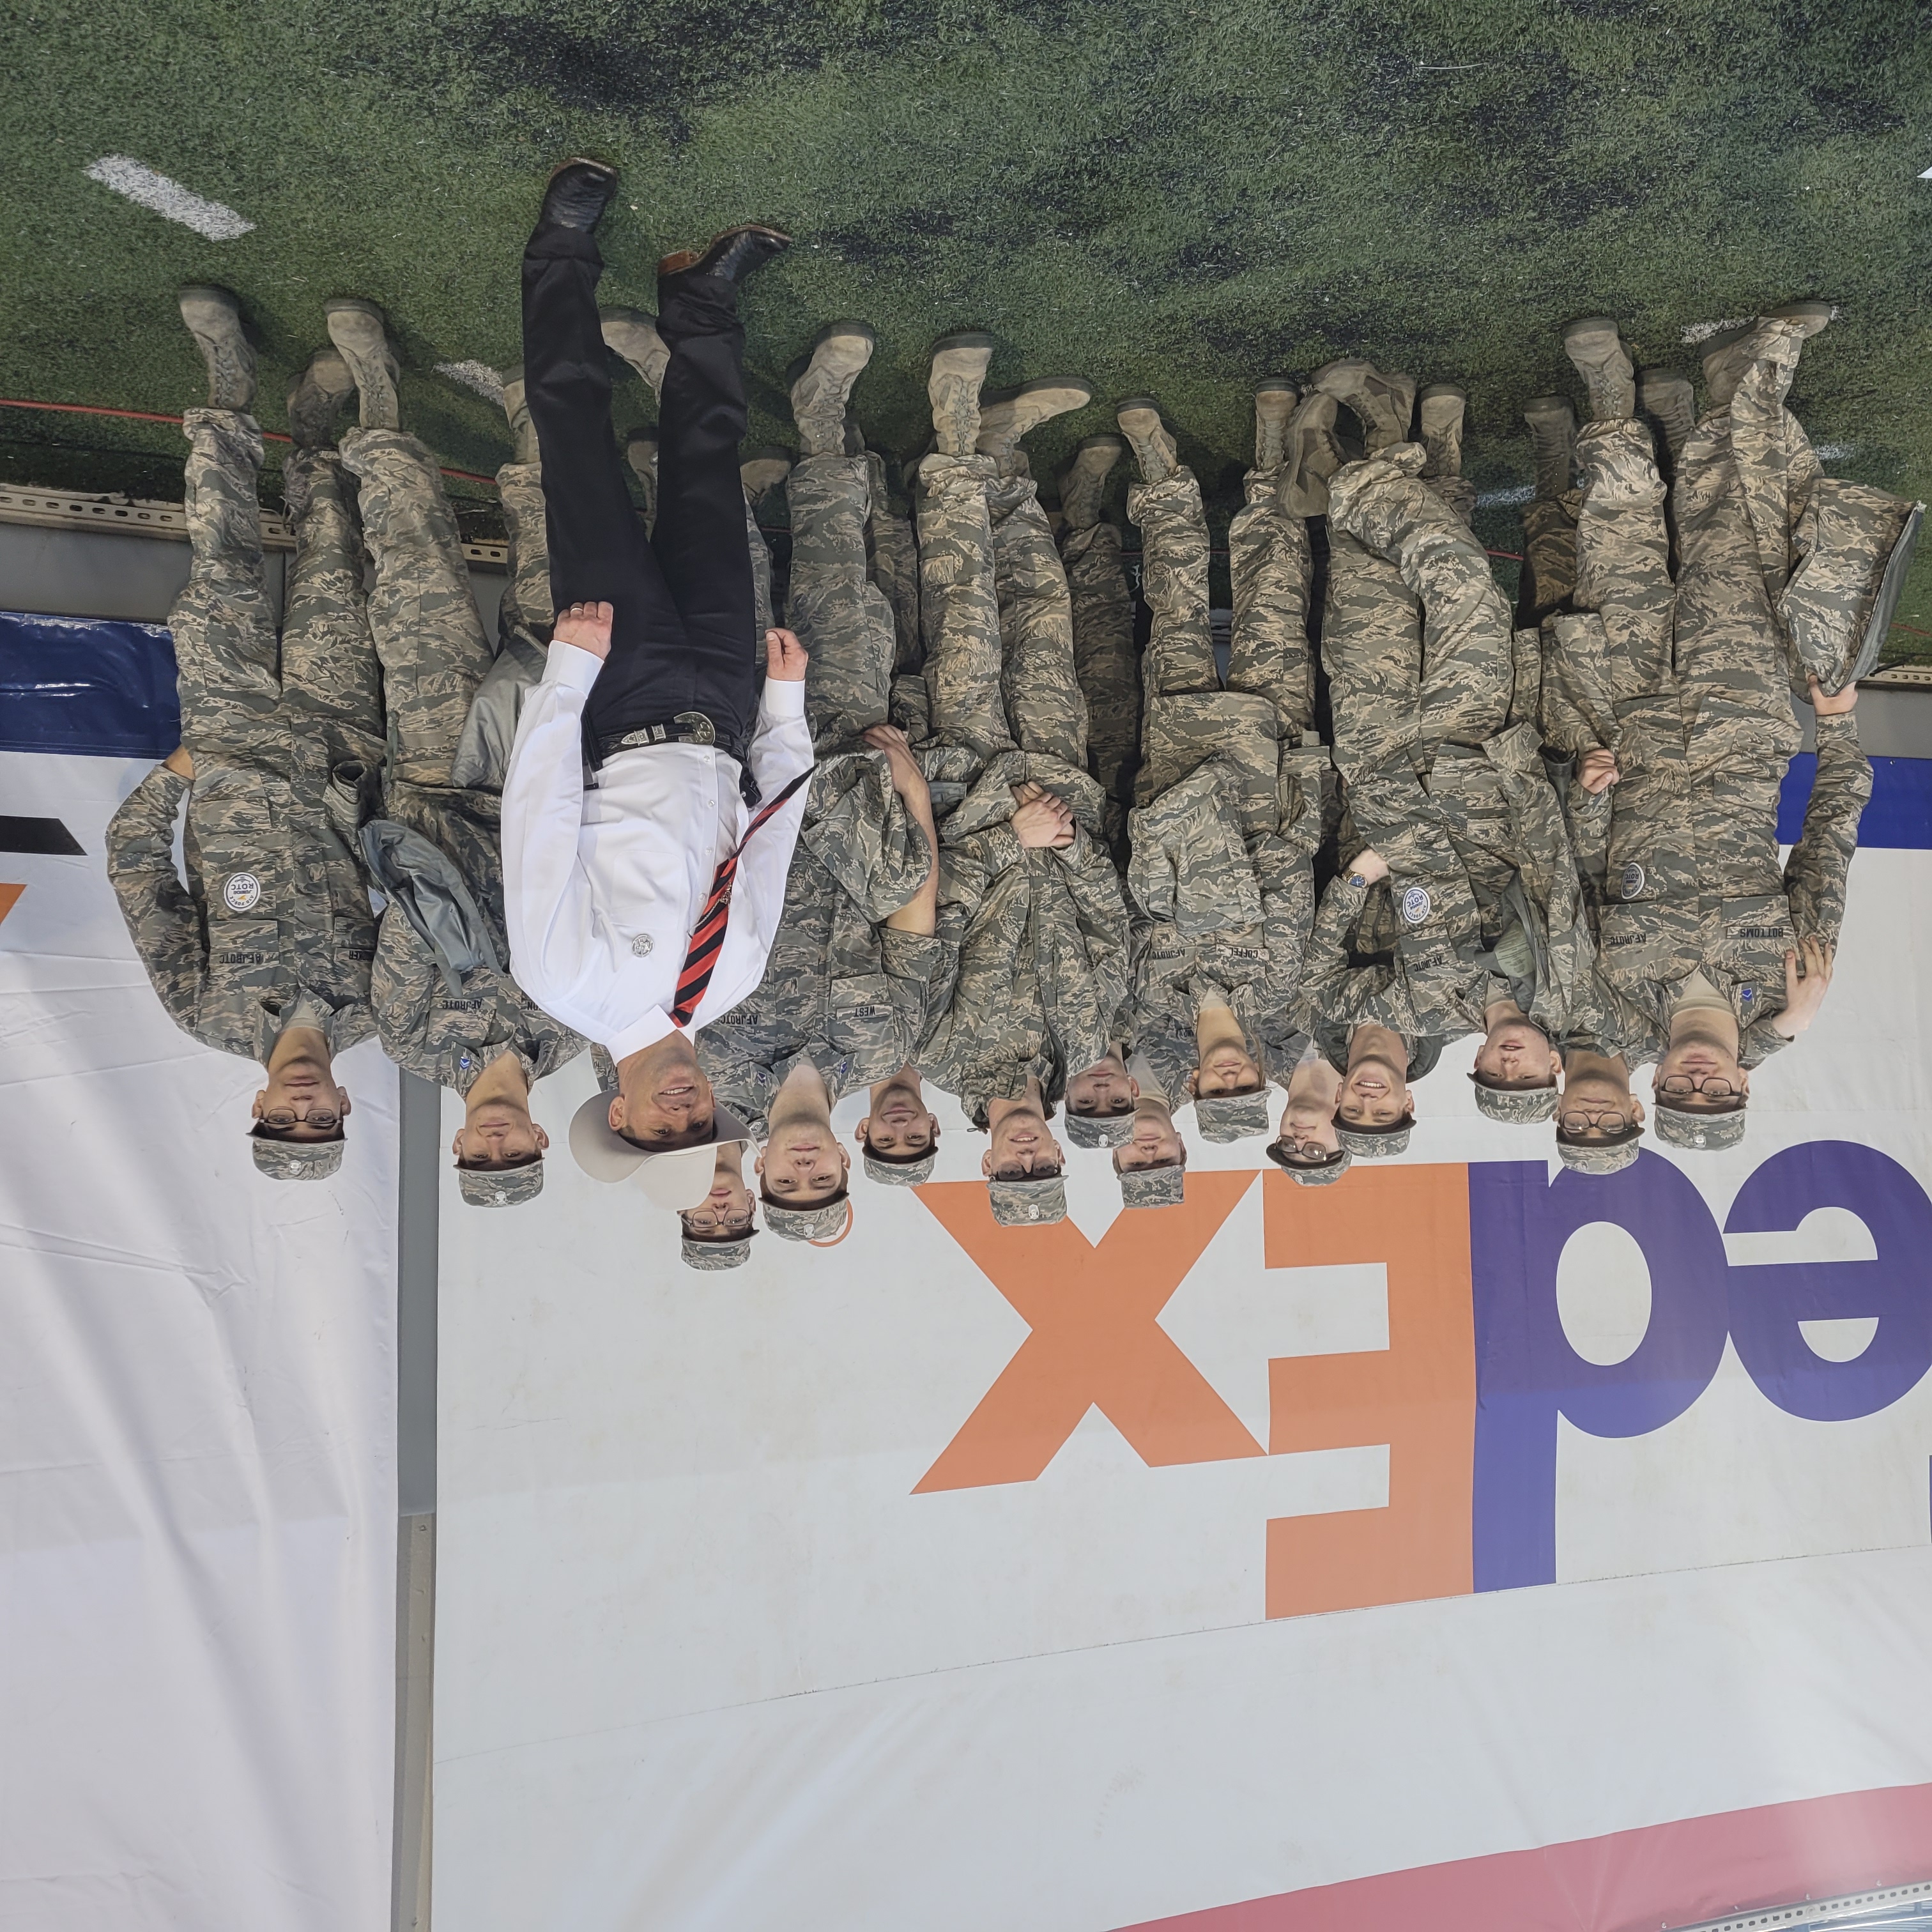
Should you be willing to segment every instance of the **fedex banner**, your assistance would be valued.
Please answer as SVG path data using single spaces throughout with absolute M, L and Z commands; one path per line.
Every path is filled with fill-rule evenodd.
M 822 1252 L 761 1235 L 745 1269 L 699 1276 L 678 1267 L 663 1224 L 557 1163 L 538 1210 L 444 1215 L 436 1825 L 437 1910 L 466 1928 L 802 1928 L 1104 1932 L 1152 1925 L 1227 1932 L 1442 1925 L 1634 1930 L 1932 1877 L 1932 1178 L 1922 961 L 1932 951 L 1932 865 L 1901 849 L 1860 853 L 1832 1000 L 1812 1032 L 1754 1077 L 1750 1133 L 1730 1153 L 1646 1154 L 1615 1178 L 1565 1172 L 1542 1129 L 1497 1126 L 1473 1112 L 1466 1041 L 1421 1085 L 1411 1152 L 1308 1190 L 1258 1160 L 1258 1142 L 1192 1147 L 1184 1206 L 1124 1212 L 1104 1154 L 1070 1150 L 1066 1222 L 1000 1228 L 976 1174 L 983 1143 L 946 1107 L 938 1177 L 915 1192 L 855 1183 L 852 1232 Z M 580 1065 L 538 1090 L 554 1136 L 591 1082 Z

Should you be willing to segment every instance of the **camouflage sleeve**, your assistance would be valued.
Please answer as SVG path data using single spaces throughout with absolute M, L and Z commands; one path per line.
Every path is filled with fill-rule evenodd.
M 728 1018 L 700 1030 L 696 1042 L 702 1067 L 717 1099 L 760 1136 L 767 1130 L 764 1110 L 768 1085 L 760 1076 L 764 1072 L 731 1027 Z
M 1078 928 L 1091 976 L 1094 1001 L 1102 1033 L 1109 1032 L 1128 1000 L 1128 911 L 1120 878 L 1105 842 L 1076 826 L 1073 843 L 1052 852 L 1074 904 Z
M 206 974 L 206 949 L 199 908 L 177 875 L 172 853 L 175 821 L 188 782 L 164 766 L 158 766 L 122 805 L 109 824 L 106 840 L 108 873 L 131 940 L 163 1006 L 179 1028 L 193 1034 Z
M 1392 970 L 1386 965 L 1355 966 L 1349 960 L 1347 937 L 1363 912 L 1369 890 L 1354 884 L 1347 874 L 1338 874 L 1324 891 L 1318 910 L 1304 963 L 1302 1006 L 1304 1015 L 1347 1025 L 1367 1019 L 1402 1030 L 1407 1012 L 1388 996 L 1397 992 Z
M 434 1057 L 422 1052 L 427 1015 L 441 980 L 436 958 L 393 898 L 380 920 L 370 979 L 370 1004 L 378 1036 L 386 1054 L 400 1068 L 433 1082 L 438 1078 Z
M 954 941 L 880 927 L 881 961 L 896 1006 L 911 1020 L 910 1034 L 915 1040 L 923 1033 L 928 1017 L 950 1006 L 957 981 L 960 949 Z
M 1784 879 L 1796 936 L 1836 944 L 1844 915 L 1846 876 L 1857 843 L 1859 820 L 1872 789 L 1871 764 L 1862 752 L 1854 713 L 1819 716 L 1816 721 L 1817 766 L 1802 836 L 1787 860 Z
M 1285 1012 L 1292 1005 L 1300 991 L 1316 910 L 1313 869 L 1310 856 L 1285 838 L 1274 836 L 1256 841 L 1252 855 L 1262 897 L 1264 928 L 1270 961 L 1263 1000 L 1270 1012 Z

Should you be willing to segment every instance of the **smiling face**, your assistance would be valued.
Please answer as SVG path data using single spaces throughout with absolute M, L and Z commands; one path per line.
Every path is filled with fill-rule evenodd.
M 1027 1108 L 1014 1108 L 991 1128 L 989 1150 L 982 1158 L 982 1173 L 991 1179 L 1038 1178 L 1058 1173 L 1064 1165 L 1064 1151 L 1041 1117 Z
M 855 1138 L 866 1150 L 887 1159 L 923 1156 L 937 1144 L 940 1130 L 937 1117 L 926 1108 L 917 1083 L 893 1081 L 874 1090 L 868 1114 L 859 1124 Z
M 701 1143 L 712 1132 L 716 1108 L 710 1083 L 700 1070 L 688 1040 L 676 1033 L 625 1062 L 620 1069 L 620 1090 L 610 1100 L 608 1118 L 612 1128 L 638 1145 L 655 1153 Z
M 803 1208 L 822 1205 L 844 1187 L 850 1158 L 837 1142 L 828 1122 L 814 1119 L 795 1119 L 773 1126 L 755 1164 L 766 1198 L 782 1206 Z
M 1555 1084 L 1556 1055 L 1546 1034 L 1531 1021 L 1519 1018 L 1504 1020 L 1490 1028 L 1474 1060 L 1475 1070 L 1490 1087 L 1508 1090 L 1544 1088 Z
M 1352 1042 L 1349 1069 L 1340 1084 L 1336 1115 L 1345 1124 L 1352 1126 L 1382 1127 L 1394 1126 L 1412 1112 L 1412 1102 L 1406 1078 L 1407 1054 L 1397 1036 L 1379 1028 L 1358 1031 L 1387 1037 Z

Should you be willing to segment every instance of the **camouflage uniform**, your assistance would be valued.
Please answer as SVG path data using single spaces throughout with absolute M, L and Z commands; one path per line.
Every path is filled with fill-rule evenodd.
M 1266 1064 L 1263 1040 L 1292 1035 L 1314 902 L 1312 859 L 1321 834 L 1320 778 L 1327 752 L 1301 742 L 1313 710 L 1312 674 L 1305 623 L 1310 568 L 1306 524 L 1276 508 L 1271 490 L 1256 496 L 1236 518 L 1230 539 L 1237 597 L 1226 690 L 1220 687 L 1208 621 L 1208 539 L 1198 482 L 1184 466 L 1157 484 L 1136 484 L 1129 494 L 1129 515 L 1143 532 L 1143 589 L 1151 612 L 1138 807 L 1130 816 L 1130 892 L 1148 922 L 1136 948 L 1132 1036 L 1171 1094 L 1183 1094 L 1197 1058 L 1196 1021 L 1204 998 L 1219 994 L 1236 1013 L 1255 1058 Z
M 1555 498 L 1535 497 L 1523 506 L 1524 549 L 1519 608 L 1520 621 L 1526 626 L 1540 624 L 1544 618 L 1567 607 L 1574 589 L 1579 496 L 1574 490 Z
M 382 670 L 392 753 L 384 775 L 385 816 L 429 843 L 391 848 L 404 867 L 417 854 L 416 889 L 466 897 L 489 941 L 454 964 L 406 915 L 393 876 L 376 878 L 390 895 L 379 929 L 372 986 L 378 1033 L 389 1056 L 406 1070 L 466 1095 L 485 1067 L 504 1052 L 514 1051 L 532 1083 L 581 1052 L 583 1040 L 536 1007 L 510 976 L 504 919 L 499 791 L 452 783 L 452 760 L 473 699 L 493 658 L 472 594 L 457 526 L 431 452 L 399 430 L 355 430 L 344 437 L 344 462 L 361 480 L 361 506 L 374 576 L 368 614 Z M 526 502 L 508 600 L 541 596 L 548 613 L 548 562 L 540 514 L 531 528 Z M 541 478 L 530 465 L 529 493 L 541 504 Z M 525 582 L 542 572 L 544 589 Z
M 922 832 L 892 789 L 887 758 L 859 742 L 863 729 L 884 720 L 896 644 L 892 611 L 883 592 L 868 579 L 866 538 L 872 479 L 866 458 L 826 454 L 802 459 L 789 476 L 793 538 L 791 599 L 795 628 L 810 655 L 806 703 L 818 762 L 766 975 L 756 992 L 696 1037 L 700 1060 L 723 1102 L 762 1133 L 773 1095 L 798 1063 L 808 1059 L 824 1079 L 832 1104 L 852 1090 L 886 1078 L 912 1060 L 931 1012 L 949 1001 L 958 951 L 952 940 L 892 931 L 881 922 L 914 897 L 935 861 Z
M 1331 488 L 1330 589 L 1324 640 L 1336 720 L 1336 759 L 1346 783 L 1358 850 L 1372 846 L 1390 866 L 1387 885 L 1364 890 L 1338 877 L 1324 896 L 1311 973 L 1310 1012 L 1334 1028 L 1372 1022 L 1439 1041 L 1484 1030 L 1489 1004 L 1532 990 L 1519 1004 L 1550 1033 L 1560 1032 L 1589 956 L 1572 852 L 1558 799 L 1545 776 L 1533 724 L 1511 722 L 1518 682 L 1538 683 L 1541 671 L 1529 640 L 1516 638 L 1483 550 L 1454 512 L 1413 474 L 1420 451 L 1413 446 L 1340 470 Z
M 1579 439 L 1586 512 L 1579 522 L 1578 596 L 1604 608 L 1553 620 L 1544 700 L 1546 736 L 1567 752 L 1604 746 L 1616 755 L 1619 782 L 1593 802 L 1571 795 L 1582 867 L 1592 886 L 1602 975 L 1646 1017 L 1660 1047 L 1678 989 L 1700 968 L 1726 998 L 1740 1028 L 1740 1060 L 1748 1068 L 1786 1043 L 1771 1023 L 1785 1004 L 1784 954 L 1807 936 L 1834 944 L 1843 915 L 1845 880 L 1871 778 L 1851 714 L 1817 719 L 1818 766 L 1802 838 L 1780 872 L 1776 832 L 1780 785 L 1801 736 L 1791 702 L 1791 659 L 1765 573 L 1749 500 L 1763 478 L 1745 479 L 1746 460 L 1732 448 L 1733 407 L 1708 414 L 1682 452 L 1675 498 L 1682 567 L 1674 593 L 1666 574 L 1661 488 L 1644 433 L 1633 424 L 1600 424 Z M 1781 398 L 1791 358 L 1766 353 L 1738 388 L 1748 416 L 1762 416 L 1767 394 Z M 1769 349 L 1794 350 L 1786 324 L 1760 326 Z M 1795 465 L 1802 435 L 1794 423 L 1781 433 Z
M 1076 673 L 1072 610 L 1067 580 L 1034 481 L 1024 470 L 1023 458 L 1020 473 L 1000 476 L 988 488 L 1003 656 L 1002 687 L 1012 736 L 1024 752 L 1040 754 L 1085 772 L 1088 713 Z
M 1140 668 L 1135 642 L 1135 608 L 1122 562 L 1120 532 L 1104 520 L 1084 528 L 1069 527 L 1060 534 L 1060 549 L 1070 599 L 1076 679 L 1088 710 L 1088 766 L 1107 800 L 1106 832 L 1116 850 L 1124 849 L 1126 811 L 1131 806 L 1141 729 Z
M 265 1063 L 296 1000 L 311 1002 L 334 1053 L 353 1046 L 375 1030 L 368 1001 L 376 926 L 350 842 L 370 803 L 382 750 L 379 674 L 364 613 L 353 488 L 332 452 L 294 452 L 284 472 L 297 539 L 280 647 L 262 570 L 257 485 L 263 442 L 253 418 L 234 411 L 188 410 L 184 508 L 193 548 L 190 578 L 172 613 L 184 746 L 196 763 L 193 785 L 158 766 L 123 803 L 107 830 L 108 871 L 130 934 L 163 1004 L 182 1029 L 217 1049 Z M 184 888 L 171 856 L 175 817 L 187 794 Z
M 917 548 L 910 521 L 892 507 L 884 459 L 875 452 L 866 452 L 870 494 L 867 531 L 868 566 L 872 580 L 884 597 L 891 610 L 896 640 L 892 669 L 896 674 L 916 670 L 922 654 L 920 628 L 920 580 Z
M 1117 874 L 1100 838 L 1105 800 L 1084 766 L 1084 746 L 1051 706 L 1074 684 L 1064 580 L 1056 602 L 1046 566 L 1059 568 L 1037 507 L 995 482 L 992 458 L 931 457 L 922 464 L 919 518 L 927 734 L 919 750 L 940 819 L 940 933 L 958 946 L 958 972 L 950 1000 L 936 1016 L 914 1059 L 920 1071 L 958 1096 L 975 1126 L 985 1126 L 990 1100 L 1018 1096 L 1031 1072 L 1052 1105 L 1064 1094 L 1066 1074 L 1084 1070 L 1107 1052 L 1126 998 L 1126 916 Z M 1060 850 L 1023 850 L 1010 828 L 1013 784 L 1038 782 L 1065 799 L 1078 821 L 1073 844 Z M 1003 554 L 1021 572 L 1004 600 L 1012 615 L 1013 647 L 1002 680 L 1001 602 L 989 489 L 1004 490 L 1008 523 L 1029 507 L 1040 529 L 1010 529 Z M 1007 703 L 1040 738 L 1021 749 L 1007 730 Z

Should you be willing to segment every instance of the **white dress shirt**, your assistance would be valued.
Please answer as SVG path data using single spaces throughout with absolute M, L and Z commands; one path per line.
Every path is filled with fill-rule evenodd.
M 604 762 L 592 788 L 583 784 L 582 712 L 602 661 L 573 644 L 552 643 L 542 680 L 526 694 L 502 794 L 502 831 L 507 929 L 514 977 L 542 1010 L 622 1060 L 671 1033 L 677 978 L 718 863 L 744 836 L 753 815 L 740 796 L 739 762 L 712 746 L 669 743 L 621 752 Z M 725 937 L 711 978 L 691 1022 L 692 1032 L 721 1016 L 759 986 L 776 933 L 808 788 L 801 788 L 746 844 L 736 873 Z M 748 757 L 752 774 L 768 800 L 814 761 L 801 682 L 766 680 Z

